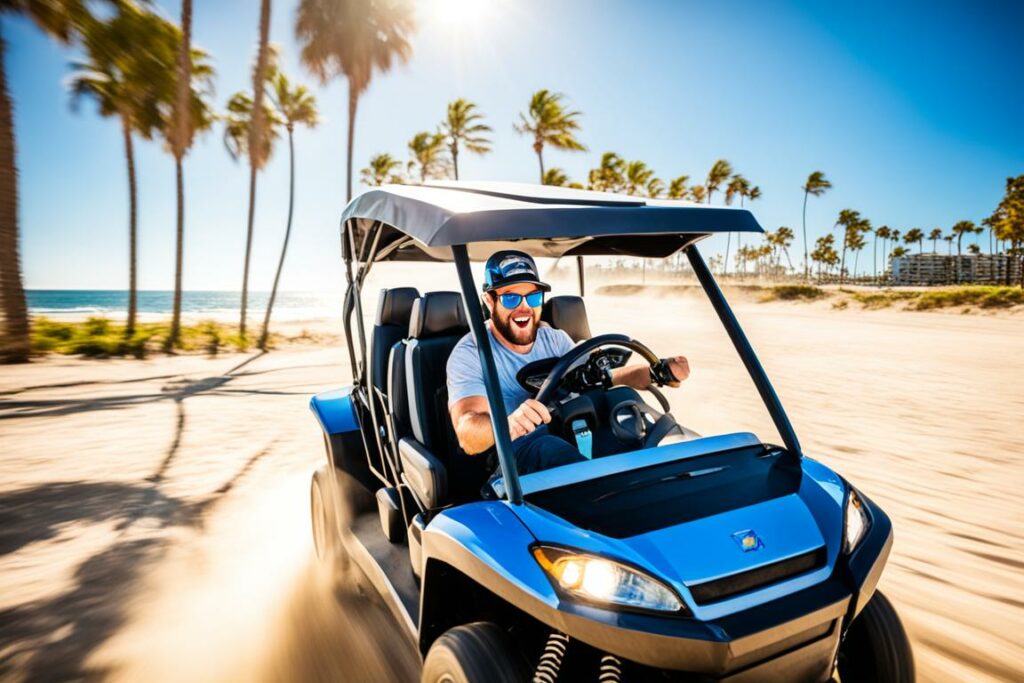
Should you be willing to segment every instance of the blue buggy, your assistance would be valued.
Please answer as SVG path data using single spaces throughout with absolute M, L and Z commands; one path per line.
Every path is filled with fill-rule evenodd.
M 538 681 L 575 680 L 913 682 L 913 659 L 907 636 L 890 602 L 876 588 L 894 539 L 890 520 L 879 507 L 832 470 L 804 455 L 782 405 L 696 245 L 701 239 L 720 232 L 763 232 L 750 211 L 530 185 L 487 183 L 439 183 L 419 186 L 383 186 L 356 197 L 344 210 L 341 229 L 346 282 L 343 317 L 353 384 L 312 398 L 311 406 L 324 432 L 328 458 L 312 479 L 311 510 L 316 554 L 339 571 L 355 571 L 378 593 L 420 649 L 423 681 Z M 683 252 L 763 400 L 783 443 L 764 443 L 749 432 L 702 437 L 676 422 L 662 393 L 653 386 L 651 404 L 631 387 L 611 386 L 609 373 L 635 354 L 656 369 L 660 359 L 642 342 L 623 334 L 591 335 L 582 296 L 553 296 L 544 305 L 542 320 L 567 332 L 577 344 L 563 357 L 525 368 L 518 380 L 551 412 L 550 430 L 592 456 L 582 462 L 520 476 L 517 472 L 480 295 L 470 265 L 508 247 L 539 257 L 576 257 L 581 295 L 584 289 L 583 257 L 615 255 L 659 259 Z M 486 384 L 499 477 L 492 477 L 487 458 L 467 456 L 458 446 L 447 411 L 446 359 L 467 332 L 474 335 Z M 454 261 L 461 292 L 422 292 L 402 286 L 381 291 L 372 330 L 364 324 L 362 287 L 375 262 L 388 261 Z M 613 446 L 591 451 L 595 434 Z

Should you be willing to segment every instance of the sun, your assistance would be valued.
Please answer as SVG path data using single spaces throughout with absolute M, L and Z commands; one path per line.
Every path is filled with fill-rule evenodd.
M 459 31 L 477 27 L 485 20 L 488 13 L 488 6 L 495 0 L 425 0 L 423 3 L 426 16 L 430 22 L 450 31 Z

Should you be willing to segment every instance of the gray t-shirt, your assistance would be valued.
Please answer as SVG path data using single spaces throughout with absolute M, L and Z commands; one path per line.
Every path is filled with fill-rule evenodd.
M 542 323 L 538 326 L 536 341 L 528 354 L 513 352 L 496 340 L 489 324 L 487 325 L 490 342 L 497 370 L 506 412 L 510 413 L 531 395 L 516 380 L 517 373 L 524 366 L 533 361 L 554 357 L 560 357 L 573 348 L 574 343 L 566 332 Z M 449 407 L 457 401 L 472 396 L 487 396 L 478 348 L 472 334 L 467 334 L 455 346 L 447 363 L 447 378 Z

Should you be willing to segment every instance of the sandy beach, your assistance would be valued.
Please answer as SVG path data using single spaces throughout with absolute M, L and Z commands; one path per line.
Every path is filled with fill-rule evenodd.
M 0 679 L 13 681 L 85 679 L 168 681 L 415 680 L 417 660 L 379 605 L 363 597 L 333 594 L 313 564 L 308 518 L 308 477 L 324 456 L 320 432 L 306 405 L 311 394 L 350 383 L 350 372 L 342 345 L 292 345 L 269 353 L 94 361 L 59 356 L 0 372 Z M 735 309 L 790 415 L 807 455 L 832 466 L 885 508 L 893 520 L 897 540 L 880 588 L 892 598 L 913 640 L 920 681 L 1018 681 L 1024 673 L 1024 513 L 1023 365 L 1019 359 L 1024 322 L 1020 316 L 832 310 L 827 302 L 760 304 L 744 300 Z M 703 434 L 750 429 L 768 442 L 779 438 L 709 305 L 695 296 L 588 298 L 592 332 L 628 332 L 662 354 L 687 354 L 694 374 L 670 399 L 679 421 Z M 337 333 L 336 321 L 296 321 L 288 324 Z

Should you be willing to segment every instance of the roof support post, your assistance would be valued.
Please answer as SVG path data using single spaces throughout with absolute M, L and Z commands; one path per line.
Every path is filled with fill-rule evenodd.
M 796 461 L 802 457 L 802 451 L 797 437 L 780 401 L 754 351 L 709 269 L 694 244 L 690 244 L 685 250 L 692 268 L 719 317 L 757 389 L 786 447 Z
M 351 317 L 354 310 L 354 280 L 352 270 L 351 253 L 348 247 L 348 234 L 350 222 L 343 222 L 341 231 L 342 253 L 345 269 L 346 289 L 343 308 L 343 322 L 347 349 L 348 349 L 353 378 L 354 382 L 358 376 L 358 365 L 351 330 Z
M 495 440 L 495 446 L 503 479 L 503 483 L 509 502 L 520 505 L 523 501 L 521 489 L 513 455 L 507 416 L 500 390 L 500 384 L 488 334 L 485 324 L 479 296 L 472 275 L 466 245 L 454 245 L 451 247 L 462 291 L 468 321 L 479 351 Z
M 584 263 L 582 255 L 577 255 L 576 259 L 577 265 L 578 275 L 579 293 L 581 297 L 585 297 L 585 286 Z

